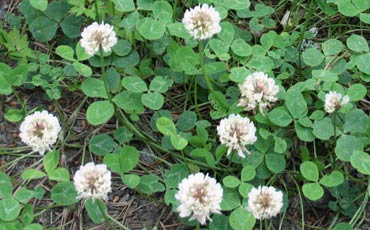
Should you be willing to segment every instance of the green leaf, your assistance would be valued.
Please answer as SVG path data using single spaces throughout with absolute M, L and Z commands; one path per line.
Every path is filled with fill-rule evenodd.
M 281 127 L 285 127 L 289 125 L 293 120 L 288 111 L 284 106 L 281 106 L 274 109 L 268 113 L 268 117 L 271 122 L 276 125 Z
M 119 159 L 119 155 L 115 153 L 111 153 L 113 154 L 109 154 L 105 155 L 103 160 L 104 164 L 106 164 L 110 170 L 117 173 L 121 173 L 120 163 Z
M 99 224 L 105 221 L 104 214 L 105 216 L 107 212 L 107 208 L 105 204 L 102 200 L 98 199 L 87 199 L 84 204 L 87 212 L 90 218 L 95 224 Z M 100 207 L 102 207 L 104 213 L 102 213 L 102 211 Z
M 60 156 L 58 151 L 50 151 L 44 156 L 43 163 L 44 168 L 47 173 L 48 173 L 52 171 L 57 168 L 57 167 L 59 163 Z
M 308 65 L 313 67 L 316 66 L 320 65 L 324 59 L 324 56 L 318 49 L 314 48 L 309 48 L 303 52 L 302 55 L 303 61 Z
M 173 80 L 166 77 L 158 76 L 157 76 L 151 81 L 149 89 L 150 88 L 151 92 L 152 91 L 160 93 L 164 93 L 167 92 L 170 87 L 172 86 L 173 82 Z
M 346 113 L 345 115 L 344 132 L 359 133 L 363 133 L 366 131 L 366 127 L 369 119 L 368 115 L 366 115 L 366 113 L 359 109 L 354 109 L 356 110 L 351 110 Z
M 24 109 L 17 109 L 9 108 L 4 115 L 5 119 L 6 119 L 11 122 L 20 122 L 25 117 L 25 113 Z
M 25 225 L 23 230 L 42 230 L 43 228 L 40 224 L 32 223 L 34 224 Z
M 124 77 L 122 80 L 122 86 L 128 90 L 129 91 L 136 93 L 141 93 L 148 90 L 146 83 L 140 78 L 138 77 Z
M 359 35 L 355 34 L 352 34 L 347 40 L 347 44 L 348 48 L 355 52 L 369 52 L 369 46 L 367 40 L 363 37 Z
M 231 50 L 237 55 L 243 57 L 247 57 L 251 55 L 252 53 L 252 49 L 250 45 L 248 44 L 243 40 L 239 38 L 235 39 L 231 46 Z
M 365 23 L 370 24 L 370 14 L 364 13 L 360 13 L 360 20 Z
M 232 69 L 231 67 L 230 80 L 231 80 L 235 82 L 239 83 L 243 82 L 248 75 L 250 75 L 251 72 L 244 67 L 233 67 Z
M 50 180 L 61 181 L 68 181 L 70 180 L 70 176 L 69 172 L 66 168 L 62 168 L 60 167 L 56 169 L 51 171 L 52 172 L 48 172 L 48 176 Z
M 324 185 L 326 187 L 335 187 L 343 183 L 344 179 L 344 177 L 342 173 L 336 170 L 334 170 L 334 171 L 327 175 L 323 176 L 320 180 L 320 184 Z
M 197 117 L 195 112 L 191 111 L 184 111 L 179 117 L 176 123 L 177 128 L 182 131 L 188 131 L 192 130 L 195 126 L 196 120 L 197 122 Z
M 23 180 L 29 180 L 38 179 L 46 176 L 47 175 L 43 172 L 39 170 L 35 169 L 26 169 L 22 174 L 22 176 L 21 176 Z
M 36 9 L 41 11 L 45 11 L 46 10 L 48 5 L 48 1 L 46 0 L 30 0 L 31 5 Z
M 26 204 L 23 209 L 22 213 L 21 214 L 21 219 L 24 225 L 31 224 L 34 218 L 33 207 L 31 204 Z
M 65 45 L 61 45 L 57 47 L 55 51 L 57 55 L 58 54 L 61 57 L 67 60 L 73 61 L 75 60 L 74 57 L 74 50 L 70 47 Z
M 287 92 L 285 100 L 285 104 L 289 111 L 291 115 L 295 118 L 299 118 L 307 116 L 308 111 L 307 104 L 302 94 L 302 93 L 297 90 L 293 89 L 291 89 L 287 91 Z
M 171 135 L 170 138 L 171 143 L 176 150 L 182 150 L 188 145 L 188 141 L 185 139 L 180 135 L 178 134 L 174 134 L 176 135 Z
M 223 6 L 228 9 L 240 10 L 249 8 L 250 4 L 250 1 L 248 0 L 223 0 L 222 3 Z
M 362 84 L 358 83 L 359 84 L 355 84 L 351 85 L 347 92 L 347 95 L 350 97 L 350 101 L 358 101 L 362 99 L 366 96 L 367 92 L 367 91 L 366 87 Z
M 53 187 L 51 191 L 51 197 L 53 201 L 54 202 L 59 205 L 66 206 L 68 206 L 77 202 L 79 201 L 76 198 L 78 195 L 73 183 L 71 182 L 60 182 Z
M 86 96 L 93 97 L 108 99 L 108 96 L 105 87 L 104 81 L 100 79 L 92 78 L 86 78 L 81 85 L 81 89 L 84 93 Z
M 80 42 L 79 41 L 76 45 L 76 51 L 77 59 L 80 61 L 86 60 L 90 58 L 91 57 L 90 55 L 86 53 L 85 49 L 82 47 Z
M 245 166 L 244 166 L 241 172 L 241 181 L 245 182 L 246 181 L 250 181 L 254 179 L 256 175 L 256 171 L 254 167 L 247 165 Z
M 0 200 L 0 219 L 4 221 L 11 221 L 17 218 L 20 213 L 21 208 L 20 205 L 16 199 L 12 198 L 3 198 L 5 199 Z
M 319 177 L 319 173 L 317 165 L 315 163 L 308 161 L 304 161 L 306 162 L 301 163 L 300 168 L 300 170 L 304 178 L 311 181 L 316 182 L 318 181 Z
M 96 155 L 103 156 L 104 156 L 113 151 L 113 149 L 117 147 L 117 143 L 113 141 L 113 140 L 110 135 L 104 134 L 100 134 L 91 138 L 89 142 L 89 150 Z
M 153 174 L 149 174 L 151 175 L 146 175 L 141 177 L 141 180 L 138 186 L 139 189 L 144 193 L 149 195 L 154 193 L 157 192 L 161 192 L 165 190 L 165 188 L 163 184 L 159 182 L 159 178 L 155 175 Z
M 143 104 L 145 106 L 153 110 L 157 110 L 161 109 L 164 103 L 164 98 L 160 93 L 154 92 L 149 92 L 151 93 L 146 93 L 142 95 L 141 100 L 141 101 Z
M 156 122 L 156 126 L 161 133 L 165 135 L 176 135 L 176 127 L 172 120 L 166 117 L 160 117 Z
M 313 126 L 313 132 L 314 136 L 322 140 L 329 140 L 332 135 L 333 137 L 334 133 L 334 127 L 331 119 L 326 117 L 327 118 L 325 118 L 321 120 L 315 120 Z
M 135 10 L 135 5 L 133 0 L 113 0 L 113 1 L 115 4 L 115 9 L 121 12 L 130 12 Z
M 126 145 L 121 150 L 119 155 L 119 159 L 120 163 L 121 173 L 125 173 L 135 168 L 139 161 L 139 153 L 135 147 L 130 146 Z
M 351 165 L 361 173 L 366 175 L 370 175 L 370 158 L 369 154 L 362 151 L 354 151 L 350 158 Z
M 227 230 L 231 229 L 231 227 L 228 220 L 228 217 L 224 215 L 218 214 L 212 216 L 212 221 L 209 222 L 209 230 Z
M 313 79 L 318 80 L 320 80 L 326 82 L 334 82 L 338 81 L 338 75 L 335 73 L 331 71 L 327 70 L 312 70 L 312 75 Z
M 234 230 L 250 230 L 254 229 L 254 226 L 256 221 L 252 213 L 248 212 L 245 207 L 241 206 L 240 207 L 236 209 L 231 213 L 229 218 L 229 222 L 231 226 Z
M 166 24 L 160 21 L 158 21 L 152 18 L 144 18 L 138 29 L 138 30 L 143 37 L 149 40 L 155 40 L 160 39 L 163 35 L 166 29 Z
M 335 230 L 353 230 L 352 226 L 348 223 L 341 222 L 341 223 L 336 224 L 334 228 L 332 229 Z
M 167 27 L 168 31 L 171 36 L 174 36 L 186 39 L 189 39 L 191 36 L 185 28 L 183 24 L 183 23 L 178 22 L 174 22 L 167 25 Z
M 84 18 L 79 16 L 80 17 L 78 17 L 74 15 L 70 15 L 66 17 L 65 17 L 61 23 L 60 23 L 63 33 L 69 38 L 76 38 L 80 36 L 81 34 L 81 27 L 84 21 Z M 79 59 L 80 61 L 83 59 Z
M 295 131 L 297 135 L 300 140 L 308 142 L 312 142 L 315 138 L 315 137 L 312 132 L 312 128 L 308 128 L 301 125 L 298 121 L 294 121 L 294 125 Z
M 32 199 L 33 198 L 35 194 L 34 195 L 34 191 L 30 190 L 26 189 L 28 188 L 22 187 L 15 193 L 14 198 L 16 199 L 20 202 L 24 204 L 28 203 L 30 199 Z
M 172 21 L 173 11 L 172 12 L 172 7 L 168 2 L 164 1 L 155 1 L 153 5 L 153 17 L 157 19 L 166 23 Z
M 221 210 L 225 211 L 229 211 L 234 209 L 241 205 L 240 197 L 239 193 L 235 189 L 225 188 L 224 189 L 223 194 L 223 198 L 221 204 Z
M 113 48 L 114 53 L 118 55 L 119 56 L 125 56 L 129 54 L 132 49 L 132 46 L 130 42 L 124 39 L 119 39 L 117 43 Z
M 286 163 L 286 161 L 284 155 L 278 154 L 266 154 L 265 156 L 265 160 L 267 168 L 272 172 L 276 173 L 280 173 L 281 172 L 285 169 Z
M 122 144 L 127 142 L 131 141 L 133 137 L 133 133 L 131 131 L 124 127 L 120 127 L 116 129 L 113 135 L 114 135 L 114 137 L 118 142 Z
M 10 177 L 6 174 L 4 172 L 0 171 L 0 198 L 6 198 L 11 196 L 12 194 L 13 187 L 11 181 Z
M 166 170 L 164 174 L 164 180 L 167 188 L 177 188 L 179 183 L 183 180 L 182 179 L 186 178 L 189 174 L 188 168 L 183 164 L 174 164 L 169 168 L 171 169 Z
M 100 125 L 106 122 L 113 116 L 114 112 L 114 106 L 108 101 L 97 101 L 95 102 L 94 102 L 88 107 L 86 115 L 87 120 L 90 124 L 95 125 Z
M 57 30 L 58 26 L 56 22 L 44 16 L 38 16 L 30 23 L 29 27 L 32 34 L 35 39 L 43 42 L 47 42 L 53 38 Z
M 368 62 L 368 61 L 370 58 L 370 53 L 366 53 L 355 57 L 354 62 L 357 66 L 360 71 L 366 73 L 366 74 L 370 74 L 370 66 Z
M 344 46 L 341 41 L 334 39 L 329 39 L 322 43 L 322 48 L 325 55 L 326 56 L 330 56 L 335 55 L 339 53 L 343 50 Z
M 8 78 L 5 78 L 2 74 L 1 72 L 0 75 L 0 96 L 1 94 L 6 95 L 8 95 L 12 93 L 13 91 L 11 86 L 7 79 Z
M 133 112 L 140 113 L 144 112 L 144 107 L 141 101 L 141 93 L 134 93 L 127 91 L 123 91 L 115 96 L 112 101 L 120 108 L 125 110 L 127 112 L 131 113 Z
M 72 64 L 75 70 L 83 76 L 86 77 L 90 77 L 92 74 L 92 69 L 88 66 L 84 64 L 77 62 L 75 62 Z
M 320 184 L 316 182 L 317 183 L 307 183 L 302 186 L 302 190 L 305 197 L 313 201 L 319 200 L 324 194 L 324 190 Z
M 274 151 L 277 153 L 285 153 L 287 149 L 287 144 L 286 140 L 280 137 L 274 136 Z
M 352 155 L 355 151 L 363 151 L 364 145 L 362 141 L 357 137 L 349 135 L 342 135 L 337 141 L 335 149 L 335 152 L 338 158 L 339 159 L 343 161 L 350 161 L 350 159 Z
M 223 183 L 225 187 L 230 188 L 235 188 L 239 186 L 241 182 L 240 181 L 239 179 L 234 176 L 227 176 L 223 178 Z
M 130 188 L 133 189 L 137 187 L 139 185 L 140 181 L 140 177 L 138 175 L 132 174 L 125 174 L 121 176 L 121 178 L 122 182 Z
M 242 182 L 239 187 L 238 189 L 240 194 L 243 198 L 248 198 L 249 192 L 255 187 L 251 184 Z

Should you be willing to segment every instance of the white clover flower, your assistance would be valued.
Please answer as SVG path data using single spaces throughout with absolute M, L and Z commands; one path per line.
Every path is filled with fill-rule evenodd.
M 85 28 L 81 34 L 81 45 L 90 56 L 92 56 L 96 53 L 99 52 L 100 47 L 102 48 L 105 53 L 110 52 L 112 47 L 117 43 L 117 38 L 112 26 L 111 25 L 102 23 L 103 24 L 97 24 L 99 23 L 95 22 L 89 26 Z
M 217 132 L 220 138 L 221 144 L 225 144 L 228 148 L 227 156 L 232 150 L 236 150 L 241 158 L 245 158 L 244 152 L 250 154 L 248 150 L 246 149 L 245 145 L 249 145 L 254 143 L 257 139 L 256 134 L 256 129 L 252 121 L 251 122 L 248 118 L 244 118 L 239 115 L 232 114 L 228 117 L 221 120 L 219 125 L 217 128 Z
M 211 221 L 210 216 L 213 212 L 219 214 L 221 209 L 220 205 L 222 200 L 223 194 L 223 190 L 221 186 L 215 179 L 201 173 L 195 173 L 197 174 L 192 174 L 182 180 L 178 187 L 179 191 L 176 193 L 175 198 L 180 202 L 180 206 L 176 210 L 180 212 L 179 214 L 182 218 L 191 216 L 190 220 L 196 219 L 200 224 L 204 225 L 207 219 Z
M 19 135 L 22 141 L 29 146 L 32 147 L 33 151 L 38 152 L 43 156 L 46 150 L 51 150 L 50 147 L 52 145 L 57 141 L 58 135 L 61 130 L 60 124 L 58 119 L 54 115 L 50 114 L 46 111 L 41 112 L 37 111 L 31 115 L 26 116 L 26 117 L 20 126 L 20 133 Z
M 339 109 L 345 104 L 349 103 L 349 101 L 350 99 L 348 95 L 343 96 L 342 94 L 335 92 L 331 91 L 325 95 L 325 111 L 328 113 L 332 113 Z
M 241 95 L 240 102 L 239 100 L 238 106 L 246 107 L 245 108 L 246 111 L 255 110 L 258 105 L 259 111 L 263 114 L 263 109 L 270 107 L 270 104 L 277 101 L 277 97 L 276 96 L 279 91 L 279 87 L 275 84 L 275 80 L 268 77 L 265 73 L 261 72 L 256 72 L 246 77 L 243 83 L 239 84 L 239 88 Z
M 263 219 L 270 218 L 276 216 L 280 212 L 283 205 L 283 194 L 281 191 L 277 191 L 274 187 L 260 186 L 258 188 L 254 188 L 249 192 L 248 197 L 248 205 L 247 210 L 251 212 L 256 219 Z
M 317 43 L 311 40 L 305 39 L 303 39 L 301 45 L 301 47 L 300 47 L 302 51 L 303 51 L 309 48 L 313 48 L 320 49 L 320 44 Z M 311 27 L 309 30 L 309 32 L 311 32 L 314 38 L 317 36 L 318 32 L 318 28 L 316 27 Z
M 111 172 L 107 168 L 106 164 L 94 164 L 94 162 L 90 162 L 81 167 L 80 165 L 80 169 L 75 173 L 74 179 L 73 177 L 75 187 L 78 194 L 78 198 L 85 198 L 100 199 L 107 200 L 107 195 L 111 190 Z
M 186 29 L 194 39 L 204 40 L 211 38 L 215 34 L 219 33 L 221 30 L 220 22 L 221 20 L 220 15 L 213 7 L 206 4 L 202 4 L 204 5 L 199 5 L 194 8 L 186 10 L 182 21 Z

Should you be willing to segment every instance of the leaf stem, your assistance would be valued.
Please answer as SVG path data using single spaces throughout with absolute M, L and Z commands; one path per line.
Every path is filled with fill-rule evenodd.
M 199 57 L 201 64 L 201 70 L 206 82 L 207 86 L 212 93 L 214 90 L 212 86 L 211 82 L 208 75 L 207 74 L 205 70 L 204 63 L 204 50 L 202 41 L 199 41 L 198 46 Z

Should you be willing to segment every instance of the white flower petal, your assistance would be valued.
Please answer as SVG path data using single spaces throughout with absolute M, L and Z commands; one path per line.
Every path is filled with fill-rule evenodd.
M 251 212 L 256 219 L 265 219 L 273 217 L 280 213 L 281 209 L 283 205 L 283 193 L 280 191 L 276 191 L 275 187 L 259 186 L 258 188 L 254 188 L 249 192 L 248 197 L 248 205 L 247 210 Z
M 213 213 L 220 213 L 220 205 L 222 200 L 223 194 L 223 190 L 221 186 L 215 179 L 201 173 L 195 173 L 197 174 L 192 174 L 182 180 L 178 186 L 179 190 L 174 197 L 180 202 L 180 206 L 176 209 L 179 213 L 180 217 L 187 217 L 191 216 L 189 220 L 197 220 L 200 224 L 204 225 L 207 219 L 211 220 L 209 216 Z
M 100 45 L 105 53 L 110 52 L 112 47 L 117 43 L 117 38 L 112 26 L 111 25 L 102 23 L 103 24 L 97 24 L 99 23 L 95 22 L 89 26 L 85 28 L 81 34 L 81 45 L 90 56 L 92 56 L 99 51 Z
M 252 121 L 251 122 L 248 118 L 244 118 L 239 115 L 232 114 L 228 117 L 221 120 L 219 125 L 217 128 L 217 132 L 219 136 L 221 144 L 227 145 L 228 149 L 227 155 L 229 155 L 232 150 L 236 150 L 241 158 L 245 158 L 244 152 L 250 153 L 248 151 L 245 147 L 245 145 L 249 145 L 254 144 L 257 139 L 256 134 L 256 129 Z
M 80 169 L 75 173 L 74 179 L 73 177 L 75 187 L 78 194 L 78 198 L 85 198 L 100 199 L 107 200 L 107 195 L 111 190 L 111 172 L 107 168 L 105 164 L 99 164 L 95 165 L 94 162 L 90 162 L 81 167 L 80 165 Z
M 202 4 L 204 5 L 199 5 L 194 8 L 186 10 L 184 17 L 182 21 L 186 29 L 194 39 L 203 40 L 211 38 L 215 34 L 219 33 L 221 30 L 220 22 L 221 20 L 220 15 L 213 7 L 206 4 Z
M 46 111 L 41 112 L 37 111 L 31 115 L 28 115 L 20 125 L 20 132 L 19 136 L 24 143 L 32 147 L 33 151 L 39 152 L 42 156 L 46 150 L 50 150 L 50 146 L 56 142 L 58 135 L 61 130 L 60 124 L 58 119 L 54 115 L 50 114 Z

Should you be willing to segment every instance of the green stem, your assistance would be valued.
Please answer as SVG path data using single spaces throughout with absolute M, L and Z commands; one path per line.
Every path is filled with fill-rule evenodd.
M 201 64 L 201 70 L 204 77 L 206 81 L 207 86 L 212 93 L 214 90 L 212 86 L 211 82 L 208 75 L 207 74 L 205 70 L 204 63 L 204 52 L 203 45 L 202 41 L 199 41 L 198 46 L 198 51 L 200 55 L 199 56 Z
M 107 217 L 114 222 L 120 227 L 123 229 L 127 230 L 131 230 L 130 229 L 122 224 L 114 218 L 108 214 L 107 213 Z
M 196 224 L 196 230 L 200 230 L 200 223 L 198 221 Z
M 334 139 L 336 143 L 336 115 L 337 114 L 333 113 L 333 118 L 332 116 L 333 120 L 334 132 Z
M 112 98 L 110 92 L 107 78 L 105 73 L 105 69 L 104 54 L 102 47 L 99 48 L 100 52 L 100 58 L 101 70 L 102 80 L 103 80 L 106 93 L 110 102 L 112 103 Z
M 104 203 L 100 201 L 96 201 L 98 204 L 99 209 L 101 213 L 102 213 L 104 218 L 106 222 L 109 226 L 111 230 L 114 230 L 115 229 L 111 222 L 110 221 L 110 217 L 109 219 L 108 215 L 104 209 L 103 204 Z
M 198 94 L 197 89 L 198 91 L 197 87 L 198 81 L 198 76 L 195 76 L 194 83 L 194 104 L 196 111 L 198 115 L 199 120 L 202 120 L 202 117 L 199 109 L 198 102 Z

